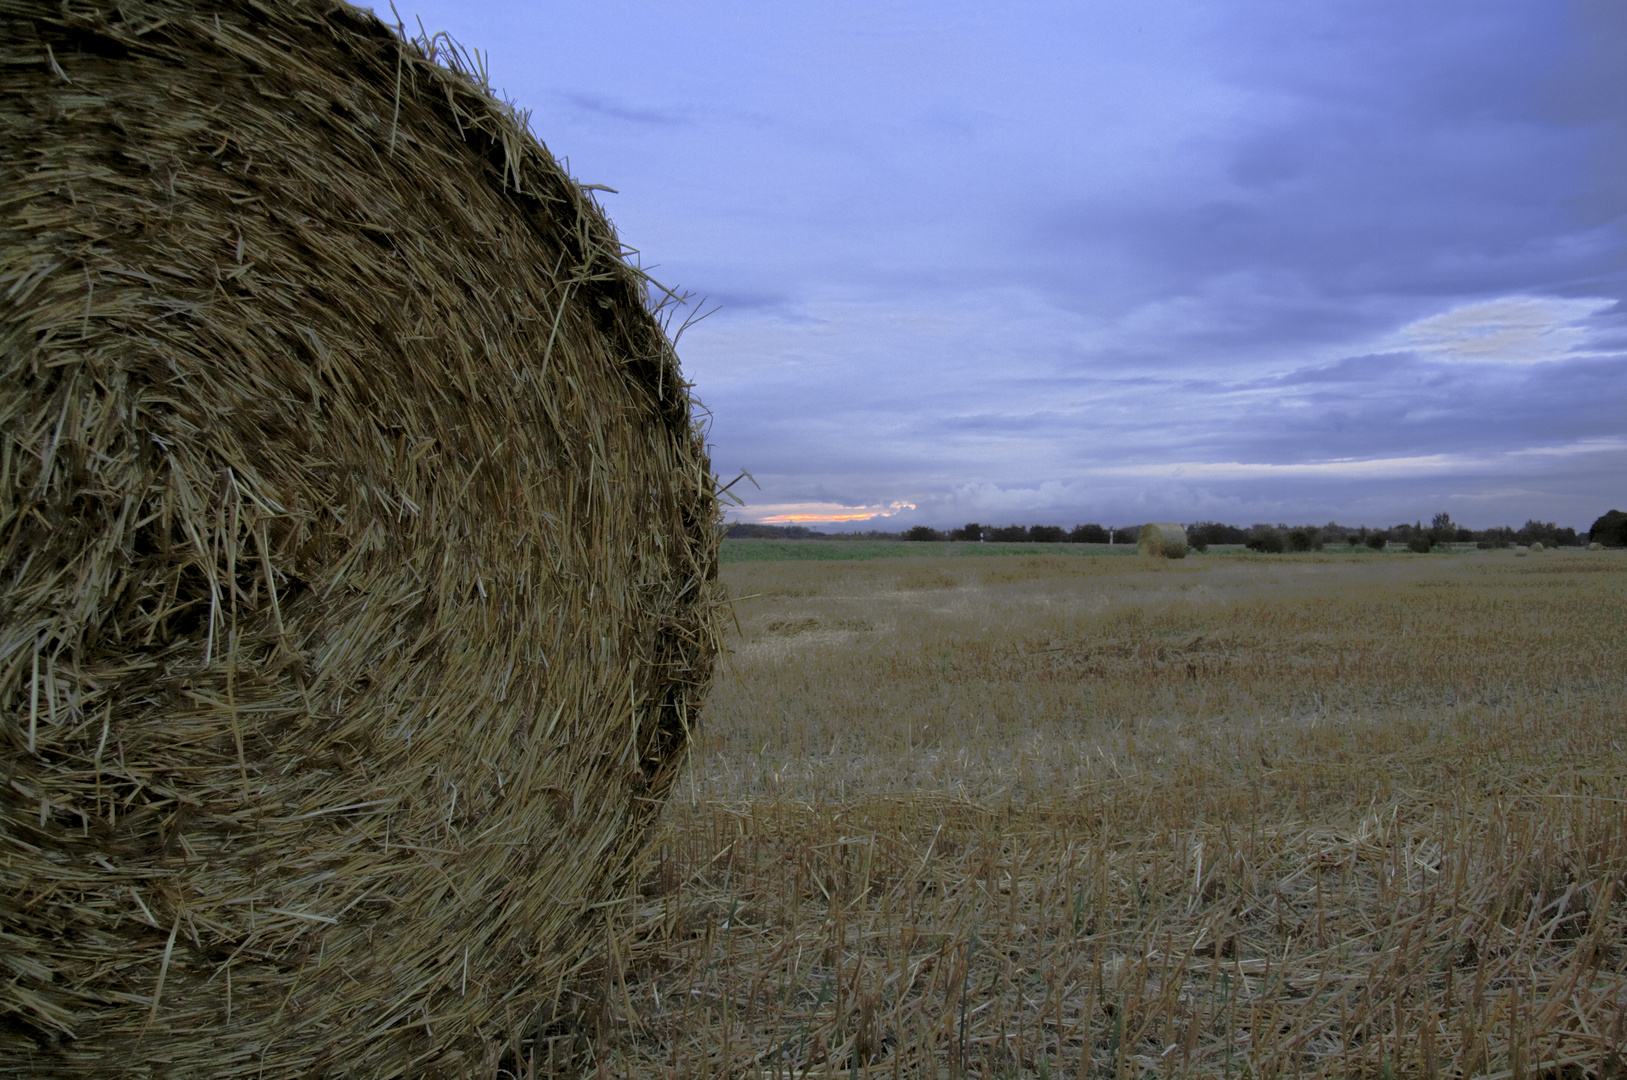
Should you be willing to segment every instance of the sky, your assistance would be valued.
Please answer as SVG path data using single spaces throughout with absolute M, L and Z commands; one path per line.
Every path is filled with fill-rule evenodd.
M 745 499 L 730 518 L 846 529 L 1220 520 L 1387 525 L 1446 513 L 1473 529 L 1538 518 L 1584 529 L 1610 507 L 1627 508 L 1627 4 L 1617 0 L 1173 0 L 1030 2 L 538 3 L 532 0 L 396 3 L 410 31 L 443 31 L 484 55 L 490 79 L 579 182 L 609 186 L 595 196 L 656 279 L 706 302 L 677 345 L 685 374 L 709 412 L 713 467 Z

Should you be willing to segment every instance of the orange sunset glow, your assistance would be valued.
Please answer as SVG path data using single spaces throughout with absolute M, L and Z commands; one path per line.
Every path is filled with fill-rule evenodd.
M 901 511 L 917 509 L 915 504 L 896 501 L 885 505 L 859 506 L 819 503 L 784 504 L 755 507 L 750 519 L 762 524 L 788 524 L 853 522 L 890 517 Z
M 832 515 L 791 514 L 766 517 L 762 519 L 763 523 L 768 524 L 811 522 L 833 522 L 866 520 L 879 516 L 874 513 L 860 513 L 862 514 Z

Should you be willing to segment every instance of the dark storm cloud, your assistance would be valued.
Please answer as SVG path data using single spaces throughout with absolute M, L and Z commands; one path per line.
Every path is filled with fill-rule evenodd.
M 1202 300 L 1221 281 L 1231 282 L 1189 334 L 1214 358 L 1378 327 L 1457 298 L 1503 291 L 1621 296 L 1619 225 L 1574 213 L 1601 125 L 1544 120 L 1542 98 L 1559 64 L 1572 55 L 1564 10 L 1552 4 L 1399 5 L 1383 3 L 1296 8 L 1291 20 L 1275 4 L 1235 5 L 1225 48 L 1217 49 L 1227 81 L 1260 93 L 1266 106 L 1203 149 L 1186 172 L 1148 189 L 1089 195 L 1042 212 L 1030 234 L 1046 287 L 1064 304 L 1091 304 L 1103 261 L 1119 270 L 1108 287 L 1119 304 L 1182 294 Z M 1627 64 L 1598 61 L 1567 68 L 1568 97 L 1592 103 L 1592 117 L 1619 122 Z
M 1627 211 L 1627 110 L 1620 105 L 1627 97 L 1627 6 L 1616 0 L 1575 0 L 1569 7 L 1569 30 L 1566 53 L 1555 78 L 1548 84 L 1544 97 L 1545 115 L 1559 123 L 1583 127 L 1592 134 L 1579 192 L 1570 205 L 1581 217 L 1595 224 L 1621 226 Z

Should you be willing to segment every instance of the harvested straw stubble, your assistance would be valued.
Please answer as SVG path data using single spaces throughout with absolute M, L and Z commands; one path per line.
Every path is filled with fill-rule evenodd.
M 1188 551 L 1188 540 L 1183 527 L 1175 523 L 1150 523 L 1143 526 L 1138 536 L 1138 550 L 1140 554 L 1176 559 L 1184 558 Z
M 653 291 L 599 210 L 444 39 L 405 41 L 366 11 L 322 0 L 201 4 L 0 2 L 0 418 L 0 716 L 8 769 L 0 800 L 0 1075 L 486 1076 L 549 1016 L 550 1002 L 587 954 L 672 783 L 718 648 L 717 497 L 700 433 Z

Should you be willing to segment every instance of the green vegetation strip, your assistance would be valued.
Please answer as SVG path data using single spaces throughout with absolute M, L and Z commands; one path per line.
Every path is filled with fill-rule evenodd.
M 766 561 L 864 561 L 887 558 L 918 557 L 970 557 L 1055 555 L 1084 556 L 1135 555 L 1137 550 L 1133 544 L 1114 545 L 1057 543 L 1053 544 L 948 542 L 917 542 L 878 540 L 830 540 L 726 539 L 722 542 L 721 563 Z
M 869 561 L 878 559 L 920 557 L 944 558 L 1054 555 L 1088 557 L 1137 555 L 1137 548 L 1132 544 L 917 542 L 891 540 L 722 539 L 720 563 L 804 561 Z M 1380 552 L 1361 546 L 1330 545 L 1322 552 L 1258 556 L 1274 559 L 1303 559 L 1312 555 L 1394 556 L 1415 554 L 1398 545 Z M 1211 545 L 1206 554 L 1210 557 L 1218 555 L 1253 555 L 1242 545 Z M 1445 544 L 1437 546 L 1431 555 L 1475 553 L 1474 544 Z M 1204 557 L 1195 551 L 1192 557 Z

